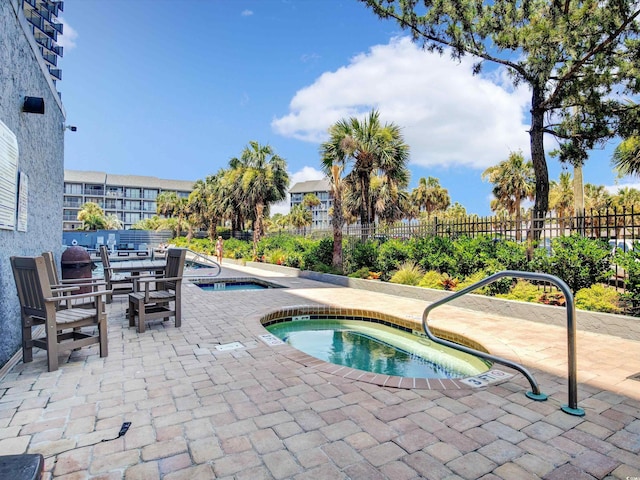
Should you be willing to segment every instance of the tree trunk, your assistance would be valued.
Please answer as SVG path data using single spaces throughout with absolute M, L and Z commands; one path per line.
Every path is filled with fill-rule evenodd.
M 536 178 L 535 193 L 535 200 L 533 214 L 533 239 L 537 241 L 540 237 L 544 227 L 544 221 L 548 208 L 549 183 L 547 166 L 545 156 L 543 140 L 544 136 L 544 109 L 540 107 L 543 100 L 543 88 L 533 84 L 531 117 L 532 123 L 530 131 L 530 141 L 532 161 Z
M 256 217 L 254 224 L 253 244 L 254 250 L 254 256 L 257 251 L 257 245 L 259 241 L 262 236 L 262 222 L 264 209 L 264 205 L 261 203 L 257 203 L 255 207 Z
M 574 165 L 574 178 L 573 182 L 574 198 L 574 211 L 576 219 L 576 228 L 581 235 L 584 235 L 584 218 L 585 214 L 584 207 L 584 195 L 583 174 L 582 165 Z

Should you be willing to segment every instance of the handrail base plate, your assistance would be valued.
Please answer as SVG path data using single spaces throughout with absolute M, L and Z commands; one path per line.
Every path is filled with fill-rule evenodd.
M 566 413 L 571 415 L 578 416 L 585 416 L 585 411 L 581 408 L 572 408 L 565 404 L 566 405 L 562 405 L 561 410 Z

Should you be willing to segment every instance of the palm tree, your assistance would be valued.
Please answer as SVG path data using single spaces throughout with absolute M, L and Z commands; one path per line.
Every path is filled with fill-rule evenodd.
M 611 207 L 612 200 L 610 195 L 602 185 L 597 186 L 589 183 L 584 185 L 585 193 L 585 208 L 589 210 L 594 210 L 599 213 Z
M 288 223 L 294 227 L 298 229 L 303 229 L 312 224 L 312 215 L 310 210 L 308 209 L 302 203 L 294 206 L 288 215 Z
M 92 230 L 105 229 L 107 225 L 106 217 L 102 208 L 97 204 L 93 202 L 85 202 L 83 205 L 77 215 L 77 219 L 83 222 L 82 230 Z
M 345 167 L 346 159 L 346 153 L 341 146 L 341 140 L 344 136 L 345 129 L 344 122 L 339 122 L 329 128 L 330 139 L 321 145 L 322 167 L 325 174 L 329 179 L 330 183 L 330 192 L 333 202 L 330 213 L 333 233 L 333 242 L 332 267 L 341 272 L 343 267 L 343 254 L 342 245 L 343 229 L 345 222 L 345 214 L 343 206 L 343 200 L 345 187 L 345 183 L 342 174 Z
M 451 203 L 447 189 L 441 187 L 437 178 L 429 176 L 428 179 L 420 178 L 418 185 L 411 193 L 412 200 L 417 204 L 420 209 L 424 209 L 427 214 L 427 220 L 429 220 L 432 213 L 439 211 L 443 211 L 447 209 Z
M 551 210 L 555 210 L 556 214 L 559 219 L 561 229 L 565 229 L 567 218 L 572 216 L 574 212 L 574 191 L 572 177 L 569 172 L 560 172 L 559 182 L 551 181 L 549 197 L 549 206 Z
M 286 198 L 286 191 L 289 181 L 285 160 L 274 153 L 273 149 L 269 145 L 261 146 L 257 141 L 251 141 L 247 147 L 242 151 L 240 158 L 232 158 L 229 164 L 232 169 L 238 171 L 240 180 L 239 184 L 244 200 L 252 210 L 253 216 L 253 235 L 254 255 L 257 250 L 257 243 L 263 235 L 263 219 L 268 210 L 271 203 L 280 201 Z
M 589 210 L 591 213 L 588 219 L 589 225 L 593 228 L 595 237 L 598 238 L 601 236 L 601 214 L 608 210 L 612 205 L 612 200 L 611 196 L 602 185 L 598 186 L 588 183 L 584 185 L 585 197 L 585 209 Z M 594 215 L 594 211 L 598 214 L 599 215 Z
M 406 185 L 405 181 L 400 182 L 396 181 L 392 181 L 385 175 L 371 175 L 370 194 L 375 216 L 382 222 L 390 224 L 405 217 L 406 213 L 405 208 L 409 194 L 405 189 Z
M 640 135 L 636 134 L 625 139 L 617 146 L 612 159 L 612 164 L 621 176 L 630 175 L 640 175 Z
M 116 214 L 110 214 L 105 217 L 105 224 L 106 224 L 105 228 L 109 230 L 119 230 L 123 228 L 123 224 L 121 220 L 118 218 Z
M 482 174 L 482 178 L 487 180 L 494 185 L 492 191 L 497 201 L 490 206 L 495 212 L 498 208 L 503 207 L 512 215 L 516 215 L 516 240 L 521 240 L 521 204 L 523 200 L 528 199 L 533 200 L 535 193 L 535 176 L 533 166 L 531 162 L 525 162 L 522 152 L 511 152 L 507 160 L 501 162 L 497 165 L 487 168 Z
M 174 212 L 179 201 L 179 197 L 177 192 L 171 191 L 164 191 L 159 193 L 156 199 L 156 212 L 166 218 L 173 216 Z
M 374 203 L 370 193 L 371 178 L 373 174 L 384 175 L 391 189 L 396 188 L 396 184 L 401 185 L 408 181 L 409 173 L 406 166 L 409 156 L 409 147 L 405 144 L 399 127 L 393 124 L 381 125 L 378 111 L 373 110 L 363 121 L 353 117 L 347 120 L 342 120 L 330 127 L 330 139 L 322 145 L 323 163 L 327 166 L 325 160 L 332 164 L 336 162 L 343 163 L 352 162 L 352 170 L 345 176 L 345 184 L 350 185 L 352 190 L 357 191 L 358 202 L 351 207 L 358 208 L 362 227 L 369 225 L 374 219 Z
M 194 184 L 194 188 L 189 196 L 188 201 L 189 223 L 200 228 L 205 228 L 210 241 L 214 242 L 217 236 L 217 226 L 221 216 L 219 197 L 217 196 L 219 184 L 217 175 L 208 175 L 205 180 L 199 180 Z
M 640 205 L 640 191 L 634 188 L 630 187 L 621 187 L 618 191 L 613 200 L 615 205 L 623 208 L 628 210 L 632 208 L 637 210 Z

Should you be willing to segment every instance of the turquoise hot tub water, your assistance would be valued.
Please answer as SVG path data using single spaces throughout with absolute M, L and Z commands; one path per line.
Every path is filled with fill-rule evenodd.
M 477 375 L 490 370 L 490 363 L 468 354 L 440 345 L 433 343 L 424 337 L 387 326 L 365 321 L 337 319 L 333 320 L 317 320 L 285 321 L 265 326 L 269 332 L 299 350 L 324 361 L 374 373 L 404 377 L 431 378 L 463 378 Z
M 209 284 L 203 284 L 195 283 L 198 287 L 205 291 L 223 291 L 256 290 L 262 290 L 267 289 L 272 287 L 267 286 L 257 283 L 249 281 L 239 282 L 221 282 L 223 281 Z

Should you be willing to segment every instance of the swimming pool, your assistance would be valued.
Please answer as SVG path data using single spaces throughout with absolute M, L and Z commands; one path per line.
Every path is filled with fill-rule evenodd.
M 337 320 L 311 320 L 282 322 L 267 327 L 268 331 L 295 348 L 315 357 L 328 362 L 374 373 L 406 377 L 437 378 L 461 378 L 479 374 L 488 370 L 489 366 L 482 360 L 464 353 L 443 346 L 432 344 L 428 339 L 383 325 L 361 321 Z
M 244 277 L 240 278 L 231 278 L 216 280 L 212 280 L 207 278 L 197 279 L 198 278 L 191 279 L 191 282 L 198 286 L 201 289 L 205 291 L 228 291 L 251 290 L 263 290 L 277 288 L 285 288 L 282 286 L 274 283 L 251 277 Z
M 489 370 L 492 364 L 480 358 L 432 342 L 418 332 L 419 325 L 374 312 L 356 311 L 358 315 L 340 313 L 335 311 L 318 312 L 311 308 L 304 312 L 296 311 L 291 314 L 271 315 L 262 319 L 263 326 L 273 335 L 300 351 L 326 362 L 376 374 L 427 379 L 459 379 L 479 375 Z M 456 340 L 482 350 L 481 346 L 457 336 Z

